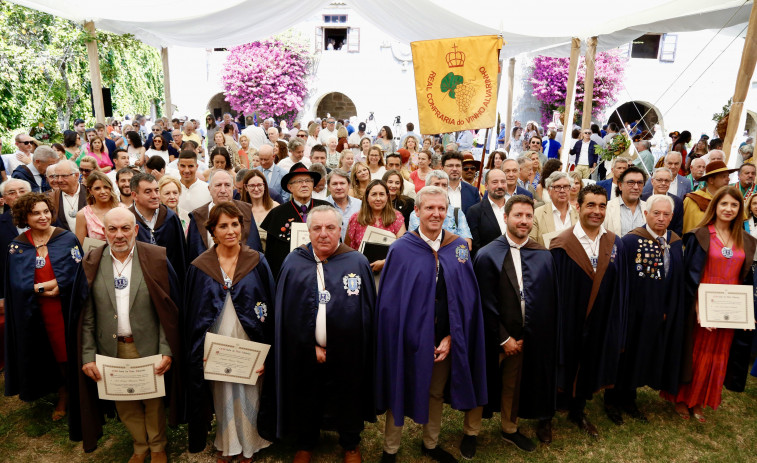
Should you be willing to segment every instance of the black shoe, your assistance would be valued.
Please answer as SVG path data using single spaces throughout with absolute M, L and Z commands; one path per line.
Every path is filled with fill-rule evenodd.
M 397 458 L 397 454 L 390 454 L 385 451 L 382 454 L 381 463 L 395 463 Z
M 476 452 L 477 442 L 477 437 L 472 435 L 464 435 L 460 445 L 460 451 L 463 458 L 467 459 L 471 459 L 475 456 Z
M 605 411 L 608 417 L 611 421 L 617 425 L 623 425 L 624 422 L 620 408 L 613 405 L 609 405 L 605 404 Z
M 568 419 L 578 426 L 581 430 L 585 432 L 589 435 L 594 438 L 598 438 L 599 436 L 597 429 L 588 419 L 584 412 L 579 415 L 573 415 L 569 414 Z
M 551 443 L 552 439 L 552 420 L 551 419 L 547 420 L 540 420 L 537 427 L 536 434 L 539 440 L 543 443 L 547 444 Z
M 635 402 L 633 402 L 624 406 L 623 409 L 628 415 L 634 419 L 643 423 L 648 423 L 648 420 L 644 413 L 639 410 Z
M 520 449 L 527 452 L 533 452 L 536 448 L 536 444 L 518 431 L 511 433 L 506 433 L 502 430 L 501 434 L 504 439 L 509 442 L 513 444 Z
M 432 449 L 427 449 L 423 443 L 421 445 L 421 454 L 430 457 L 431 459 L 440 463 L 458 463 L 458 461 L 453 455 L 439 447 L 438 446 Z

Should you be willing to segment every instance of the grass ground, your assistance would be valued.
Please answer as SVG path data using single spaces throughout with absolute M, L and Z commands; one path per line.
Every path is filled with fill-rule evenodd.
M 724 391 L 722 406 L 716 411 L 707 410 L 708 421 L 702 424 L 692 420 L 684 421 L 677 416 L 670 405 L 660 399 L 654 391 L 646 389 L 639 391 L 639 406 L 649 416 L 649 424 L 628 421 L 621 427 L 613 425 L 604 415 L 601 396 L 595 397 L 587 407 L 589 417 L 599 429 L 600 439 L 595 441 L 581 433 L 559 412 L 554 422 L 554 441 L 548 446 L 541 445 L 533 454 L 525 454 L 508 445 L 500 438 L 498 417 L 484 422 L 484 428 L 479 438 L 479 450 L 474 461 L 483 462 L 643 462 L 719 462 L 736 463 L 757 461 L 757 379 L 750 376 L 746 392 L 738 394 Z M 124 427 L 116 420 L 108 420 L 98 450 L 89 454 L 83 453 L 80 443 L 69 442 L 65 422 L 53 423 L 50 419 L 55 397 L 30 403 L 21 402 L 15 397 L 0 397 L 0 462 L 126 462 L 131 454 L 131 439 Z M 169 429 L 169 455 L 172 462 L 214 462 L 211 440 L 204 453 L 191 454 L 186 451 L 186 429 Z M 462 432 L 462 413 L 445 408 L 440 445 L 459 456 L 458 447 Z M 379 421 L 366 427 L 361 448 L 366 462 L 378 462 L 381 456 L 383 416 Z M 431 461 L 420 456 L 420 425 L 407 424 L 399 456 L 401 462 L 426 462 Z M 321 444 L 316 450 L 313 461 L 321 463 L 342 461 L 335 433 L 323 433 Z M 291 444 L 279 443 L 257 455 L 256 462 L 290 462 L 295 450 Z M 521 422 L 521 429 L 527 436 L 534 436 L 535 422 Z

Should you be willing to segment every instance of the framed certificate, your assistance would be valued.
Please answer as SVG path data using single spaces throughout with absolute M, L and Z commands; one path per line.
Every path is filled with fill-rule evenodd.
M 204 352 L 204 378 L 208 380 L 255 385 L 258 378 L 256 371 L 262 367 L 271 345 L 209 333 L 206 333 Z
M 291 222 L 290 237 L 290 252 L 296 248 L 310 242 L 309 231 L 306 223 L 298 222 Z
M 754 306 L 754 288 L 750 285 L 700 284 L 698 290 L 699 316 L 701 327 L 741 329 L 755 329 Z
M 130 400 L 141 400 L 161 397 L 165 396 L 164 377 L 155 374 L 154 369 L 162 360 L 162 355 L 157 355 L 135 359 L 126 359 L 114 358 L 100 355 L 96 355 L 96 365 L 103 379 L 97 382 L 99 398 L 105 400 L 123 401 Z

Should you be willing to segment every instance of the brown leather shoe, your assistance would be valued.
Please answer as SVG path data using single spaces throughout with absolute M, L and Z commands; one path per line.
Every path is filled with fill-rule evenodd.
M 127 462 L 129 463 L 143 463 L 148 455 L 149 453 L 150 452 L 146 452 L 142 454 L 138 454 L 134 453 Z
M 164 450 L 160 452 L 151 452 L 151 463 L 167 463 L 167 454 Z
M 362 458 L 361 453 L 359 447 L 354 448 L 356 449 L 345 451 L 344 458 L 344 463 L 362 463 Z
M 308 463 L 310 462 L 312 457 L 312 452 L 310 451 L 300 450 L 296 452 L 296 453 L 293 460 L 293 463 Z

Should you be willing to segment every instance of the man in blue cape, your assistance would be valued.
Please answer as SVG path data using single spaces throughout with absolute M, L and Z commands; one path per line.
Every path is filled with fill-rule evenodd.
M 128 209 L 135 215 L 139 227 L 137 237 L 139 241 L 160 246 L 166 249 L 167 257 L 179 278 L 183 281 L 188 266 L 186 259 L 186 243 L 181 222 L 178 215 L 160 203 L 159 189 L 157 180 L 152 175 L 144 173 L 137 173 L 130 179 L 130 187 L 133 203 Z
M 210 211 L 214 205 L 229 201 L 233 202 L 242 213 L 244 220 L 242 226 L 242 242 L 252 249 L 262 253 L 262 246 L 257 226 L 251 208 L 250 204 L 233 199 L 234 179 L 229 172 L 219 169 L 212 172 L 208 181 L 208 187 L 211 198 L 210 202 L 194 210 L 189 214 L 190 218 L 187 235 L 187 261 L 191 262 L 208 249 L 214 245 L 212 238 L 205 226 L 209 216 Z
M 420 219 L 419 230 L 404 235 L 391 246 L 382 272 L 377 308 L 377 405 L 379 411 L 386 411 L 386 421 L 383 462 L 396 462 L 405 415 L 423 426 L 422 453 L 439 462 L 455 462 L 455 457 L 437 446 L 441 425 L 441 417 L 446 388 L 452 408 L 466 411 L 464 446 L 475 453 L 476 437 L 481 425 L 482 408 L 487 398 L 483 319 L 477 285 L 467 243 L 455 235 L 442 230 L 448 204 L 446 192 L 438 187 L 429 186 L 420 190 L 416 199 L 416 212 Z
M 474 261 L 474 267 L 480 290 L 486 331 L 487 374 L 489 399 L 484 411 L 488 418 L 495 411 L 501 411 L 502 436 L 526 452 L 537 449 L 533 442 L 518 431 L 517 418 L 540 419 L 536 434 L 542 442 L 551 443 L 551 420 L 556 409 L 557 335 L 557 309 L 558 291 L 553 258 L 548 250 L 529 237 L 533 224 L 534 213 L 533 200 L 525 195 L 513 195 L 505 205 L 506 233 L 480 249 Z
M 277 394 L 277 437 L 282 438 L 291 431 L 296 435 L 298 450 L 294 458 L 295 463 L 309 463 L 321 428 L 336 429 L 339 433 L 339 443 L 345 449 L 344 462 L 359 463 L 361 459 L 359 444 L 365 421 L 375 422 L 374 365 L 374 340 L 373 313 L 375 302 L 374 278 L 368 260 L 360 253 L 340 243 L 342 221 L 341 212 L 327 204 L 310 209 L 307 220 L 311 243 L 297 248 L 285 258 L 278 280 L 275 301 L 277 311 L 274 348 Z
M 555 263 L 560 293 L 558 301 L 559 338 L 558 351 L 558 392 L 562 393 L 560 406 L 566 405 L 569 410 L 568 418 L 591 437 L 598 437 L 597 428 L 586 418 L 585 405 L 595 392 L 615 385 L 617 376 L 620 354 L 625 346 L 627 299 L 627 279 L 621 238 L 603 228 L 607 203 L 606 189 L 596 185 L 588 185 L 578 193 L 579 222 L 550 241 L 550 247 Z
M 636 388 L 647 386 L 673 394 L 677 393 L 682 358 L 685 320 L 683 279 L 684 273 L 682 239 L 668 227 L 674 215 L 674 201 L 669 196 L 658 194 L 648 198 L 645 207 L 646 225 L 633 230 L 622 238 L 628 277 L 628 324 L 625 350 L 621 356 L 617 383 L 614 388 L 605 391 L 605 410 L 612 421 L 617 424 L 623 424 L 622 411 L 635 419 L 646 422 L 646 417 L 636 406 Z

